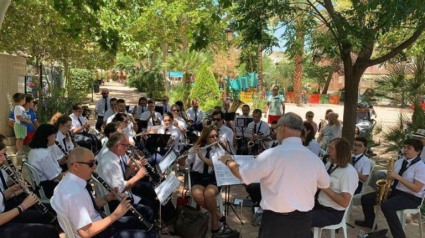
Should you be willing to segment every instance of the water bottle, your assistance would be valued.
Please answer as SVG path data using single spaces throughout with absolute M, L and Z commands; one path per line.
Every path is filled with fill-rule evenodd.
M 362 229 L 360 229 L 358 236 L 360 238 L 364 238 L 365 236 L 364 230 Z

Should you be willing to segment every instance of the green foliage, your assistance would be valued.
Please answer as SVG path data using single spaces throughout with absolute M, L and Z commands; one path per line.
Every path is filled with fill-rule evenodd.
M 190 100 L 198 99 L 201 109 L 206 110 L 210 109 L 215 106 L 220 104 L 220 93 L 218 84 L 213 74 L 207 65 L 204 65 L 200 70 L 198 76 L 197 74 L 195 85 L 192 89 L 189 96 Z
M 328 76 L 329 76 L 329 73 L 333 73 L 332 66 L 321 66 L 320 64 L 316 64 L 312 61 L 306 60 L 304 64 L 304 69 L 303 73 L 306 77 L 306 78 L 311 80 L 313 84 L 314 83 L 317 83 L 319 87 L 316 91 L 320 92 L 320 89 L 323 88 Z
M 48 123 L 48 122 L 53 115 L 58 112 L 68 115 L 72 113 L 72 105 L 75 103 L 80 101 L 79 94 L 70 94 L 65 97 L 65 90 L 60 88 L 55 88 L 50 92 L 50 96 L 41 97 L 38 104 L 38 110 L 37 114 L 38 120 L 40 124 L 44 123 Z
M 266 104 L 267 104 L 266 100 L 262 100 L 258 97 L 255 97 L 253 103 L 253 107 L 251 108 L 257 109 L 257 108 L 261 110 L 262 110 L 263 113 L 267 112 L 266 111 Z
M 170 94 L 169 96 L 170 100 L 171 103 L 175 103 L 177 101 L 181 101 L 184 97 L 184 96 L 188 94 L 188 92 L 185 88 L 181 82 L 180 82 L 173 86 L 173 90 Z
M 85 69 L 71 69 L 71 76 L 73 84 L 72 85 L 72 94 L 77 98 L 81 100 L 82 99 L 87 96 L 87 93 L 89 93 L 91 89 L 93 84 L 95 83 L 93 79 L 93 72 L 90 71 Z
M 139 68 L 133 68 L 130 72 L 127 78 L 128 86 L 137 88 L 138 92 L 147 92 L 148 96 L 154 99 L 158 99 L 165 95 L 164 84 L 164 76 L 160 72 L 154 71 L 144 71 L 143 68 L 137 67 Z
M 115 65 L 116 68 L 122 71 L 130 72 L 130 70 L 134 68 L 134 66 L 137 62 L 138 61 L 134 58 L 130 56 L 125 55 L 121 53 L 118 53 L 117 56 L 117 61 Z
M 174 52 L 172 56 L 167 58 L 167 61 L 162 66 L 168 70 L 180 71 L 184 73 L 186 78 L 197 73 L 200 68 L 205 64 L 211 63 L 211 58 L 208 58 L 206 54 L 202 52 L 192 51 L 182 51 L 178 52 Z

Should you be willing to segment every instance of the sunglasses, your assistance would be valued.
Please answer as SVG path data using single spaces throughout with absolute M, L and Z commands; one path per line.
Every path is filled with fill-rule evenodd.
M 97 160 L 93 160 L 89 162 L 76 162 L 76 163 L 88 165 L 91 169 L 95 164 L 97 166 L 98 165 L 98 161 Z
M 179 112 L 181 110 L 174 109 L 171 111 Z
M 212 139 L 215 138 L 219 138 L 219 136 L 217 135 L 213 135 L 211 136 L 208 137 Z
M 223 119 L 219 118 L 213 118 L 213 121 L 221 121 Z

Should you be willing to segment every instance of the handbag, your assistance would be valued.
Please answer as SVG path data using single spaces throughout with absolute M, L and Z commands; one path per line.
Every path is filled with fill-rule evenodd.
M 182 196 L 177 198 L 177 203 L 176 207 L 187 206 L 189 205 L 189 198 L 191 197 L 187 196 L 188 190 L 184 191 L 183 189 L 182 194 Z
M 201 212 L 190 206 L 183 206 L 177 207 L 177 217 L 174 224 L 174 229 L 175 233 L 183 238 L 202 238 L 206 237 L 208 226 L 209 217 Z

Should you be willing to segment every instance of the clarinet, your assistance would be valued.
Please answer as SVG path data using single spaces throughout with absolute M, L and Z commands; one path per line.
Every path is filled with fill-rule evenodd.
M 147 169 L 148 173 L 149 181 L 153 183 L 153 185 L 157 185 L 160 181 L 161 180 L 161 176 L 157 171 L 156 169 L 152 167 L 148 162 L 145 166 Z M 137 153 L 135 147 L 130 147 L 131 153 L 138 157 L 140 159 L 141 159 Z M 131 156 L 129 156 L 132 161 L 135 162 L 135 158 L 134 158 Z M 137 163 L 136 164 L 137 166 Z
M 66 157 L 67 156 L 69 155 L 69 152 L 65 151 L 65 150 L 60 144 L 58 141 L 55 141 L 55 143 L 63 153 Z
M 97 173 L 93 172 L 92 174 L 92 178 L 100 183 L 102 186 L 116 197 L 118 201 L 122 201 L 122 197 L 102 179 Z M 140 213 L 131 205 L 130 208 L 130 210 L 134 216 L 136 216 L 145 228 L 146 226 L 147 231 L 150 231 L 154 226 L 154 225 L 146 221 Z
M 10 168 L 13 173 L 17 174 L 18 177 L 23 178 L 23 177 L 20 171 L 17 169 L 16 168 L 11 159 L 7 154 L 4 154 L 5 157 L 7 162 L 8 162 Z M 25 159 L 26 161 L 26 158 Z
M 3 163 L 0 167 L 2 169 L 6 172 L 13 182 L 19 186 L 25 194 L 30 195 L 32 192 L 32 190 L 28 188 L 27 187 L 22 177 L 19 177 L 17 173 L 13 171 L 13 169 L 8 167 L 4 164 Z M 42 214 L 46 216 L 49 222 L 49 223 L 53 223 L 56 219 L 56 216 L 47 209 L 45 205 L 41 202 L 39 198 L 36 196 L 37 201 L 36 205 L 38 209 L 42 212 Z

